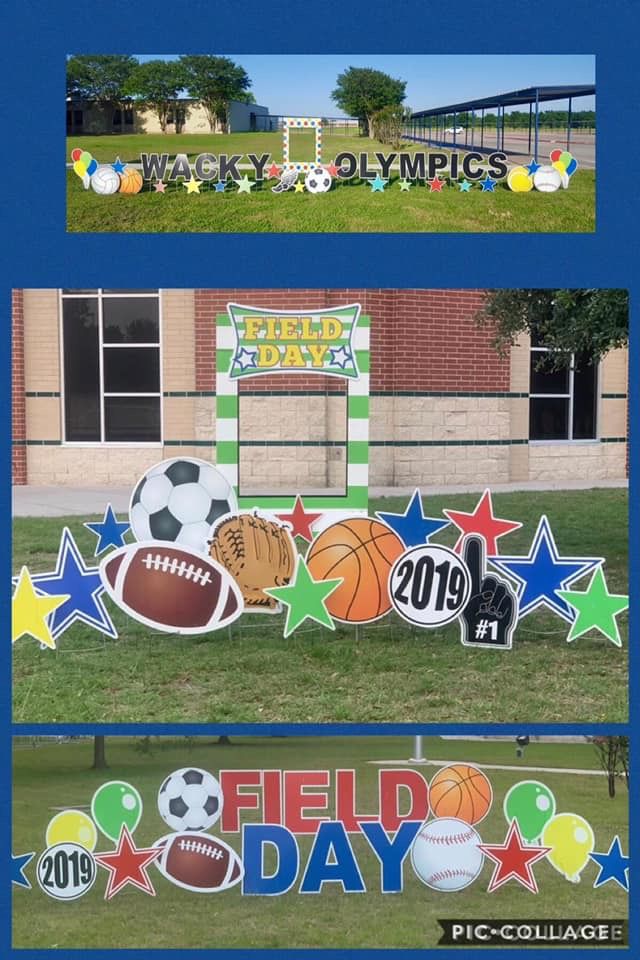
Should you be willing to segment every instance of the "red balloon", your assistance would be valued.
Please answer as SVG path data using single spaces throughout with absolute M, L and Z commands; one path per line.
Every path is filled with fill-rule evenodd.
M 74 162 L 78 160 L 82 154 L 82 150 L 78 148 L 75 148 L 71 153 L 71 157 Z
M 561 155 L 562 151 L 563 150 L 557 149 L 555 149 L 551 152 L 550 157 L 551 161 L 554 162 L 558 160 Z

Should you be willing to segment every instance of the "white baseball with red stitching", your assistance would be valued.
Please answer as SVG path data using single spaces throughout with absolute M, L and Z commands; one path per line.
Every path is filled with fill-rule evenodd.
M 411 861 L 414 869 L 420 880 L 432 889 L 447 892 L 462 890 L 473 882 L 481 872 L 484 856 L 479 847 L 482 841 L 477 831 L 467 823 L 457 818 L 437 818 L 423 824 L 414 841 L 411 852 Z

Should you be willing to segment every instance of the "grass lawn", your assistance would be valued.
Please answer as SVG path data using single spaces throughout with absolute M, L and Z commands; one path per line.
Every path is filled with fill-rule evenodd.
M 326 884 L 318 896 L 298 895 L 300 878 L 284 897 L 242 897 L 239 887 L 208 899 L 170 885 L 151 865 L 149 873 L 158 894 L 154 899 L 128 885 L 108 904 L 103 898 L 107 875 L 101 868 L 94 886 L 83 898 L 63 904 L 47 897 L 36 884 L 34 860 L 26 869 L 34 888 L 13 890 L 13 946 L 17 948 L 294 948 L 315 947 L 422 948 L 435 946 L 441 932 L 436 919 L 443 916 L 466 920 L 490 917 L 503 920 L 529 918 L 626 919 L 627 895 L 612 881 L 594 890 L 598 868 L 593 862 L 585 866 L 580 884 L 569 883 L 544 859 L 533 866 L 540 893 L 536 896 L 511 880 L 488 898 L 486 891 L 494 864 L 487 857 L 478 880 L 458 894 L 439 894 L 422 885 L 406 860 L 402 895 L 381 895 L 378 863 L 364 838 L 354 837 L 353 845 L 368 891 L 362 895 L 343 895 L 338 884 Z M 357 772 L 357 808 L 360 813 L 377 813 L 377 766 L 369 761 L 406 759 L 413 744 L 408 737 L 233 739 L 231 746 L 218 746 L 209 739 L 152 740 L 151 753 L 145 753 L 131 739 L 107 737 L 108 772 L 91 771 L 92 749 L 91 741 L 15 747 L 13 773 L 13 851 L 43 851 L 45 828 L 55 808 L 88 805 L 95 788 L 108 779 L 124 779 L 138 788 L 144 801 L 144 814 L 135 835 L 138 845 L 151 843 L 168 831 L 156 810 L 156 793 L 164 777 L 178 767 L 194 764 L 217 773 L 220 768 L 321 769 L 354 768 Z M 523 761 L 516 761 L 514 743 L 448 741 L 428 737 L 424 744 L 428 758 L 510 765 L 513 769 L 487 772 L 494 789 L 494 807 L 477 828 L 484 843 L 502 843 L 507 830 L 501 807 L 506 791 L 520 779 L 539 778 L 555 793 L 558 812 L 571 811 L 586 818 L 594 829 L 597 852 L 606 851 L 615 834 L 620 834 L 623 851 L 628 852 L 628 792 L 620 783 L 614 799 L 608 798 L 605 777 L 565 773 L 561 768 L 597 769 L 594 748 L 587 744 L 531 743 Z M 518 770 L 518 764 L 558 768 L 558 772 L 533 774 Z M 301 869 L 305 866 L 312 838 L 300 837 Z M 227 842 L 241 853 L 240 834 L 225 834 Z M 421 771 L 429 780 L 437 768 L 423 765 Z M 109 841 L 99 839 L 99 852 L 109 849 Z
M 285 641 L 282 636 L 283 617 L 245 616 L 224 631 L 196 638 L 155 634 L 126 617 L 105 598 L 120 636 L 115 642 L 78 623 L 60 639 L 58 651 L 40 650 L 38 644 L 24 636 L 13 647 L 13 715 L 16 722 L 519 722 L 627 722 L 628 715 L 627 614 L 619 617 L 624 646 L 620 649 L 596 632 L 567 644 L 568 624 L 556 616 L 540 611 L 525 617 L 516 633 L 513 651 L 475 650 L 461 646 L 457 623 L 435 631 L 413 628 L 394 616 L 358 629 L 338 624 L 335 632 L 305 623 Z M 605 557 L 609 591 L 625 594 L 628 587 L 627 533 L 627 492 L 621 488 L 585 491 L 495 494 L 495 515 L 524 521 L 524 527 L 501 540 L 502 553 L 527 552 L 541 513 L 547 512 L 561 555 Z M 22 518 L 14 522 L 14 571 L 26 563 L 33 573 L 53 568 L 64 519 Z M 469 511 L 475 507 L 477 494 L 427 497 L 426 510 L 436 517 L 444 506 Z M 76 516 L 66 519 L 86 559 L 92 556 L 96 540 Z M 371 509 L 404 510 L 405 498 L 372 501 Z M 446 529 L 436 539 L 452 545 L 456 534 Z
M 73 232 L 368 232 L 593 232 L 595 228 L 595 171 L 580 170 L 572 177 L 570 189 L 550 194 L 514 194 L 501 182 L 492 194 L 475 187 L 464 195 L 455 187 L 447 184 L 441 193 L 433 193 L 422 182 L 401 193 L 396 172 L 383 192 L 372 193 L 370 187 L 355 179 L 336 184 L 329 193 L 320 196 L 303 193 L 272 194 L 274 180 L 252 189 L 249 196 L 230 186 L 223 195 L 203 186 L 200 194 L 188 194 L 180 182 L 160 195 L 146 185 L 141 194 L 104 196 L 84 190 L 79 179 L 70 169 L 67 174 L 67 230 Z M 75 146 L 90 151 L 99 162 L 112 163 L 118 154 L 123 162 L 139 162 L 141 152 L 187 153 L 191 158 L 202 152 L 235 154 L 270 153 L 277 162 L 282 158 L 282 141 L 280 133 L 247 134 L 221 135 L 141 135 L 68 137 L 66 161 Z M 389 153 L 391 149 L 366 138 L 330 135 L 324 139 L 323 156 L 327 163 L 341 151 Z M 426 150 L 426 145 L 413 143 L 402 146 L 410 152 Z

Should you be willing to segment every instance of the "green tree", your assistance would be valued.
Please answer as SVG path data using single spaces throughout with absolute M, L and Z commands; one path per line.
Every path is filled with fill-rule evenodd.
M 207 115 L 211 131 L 215 130 L 217 122 L 221 121 L 226 131 L 228 128 L 228 101 L 240 99 L 251 85 L 251 80 L 244 69 L 227 57 L 206 55 L 188 55 L 180 58 L 180 62 L 185 72 L 185 86 L 192 98 L 201 102 Z
M 93 740 L 94 748 L 94 755 L 92 769 L 101 770 L 109 768 L 106 761 L 105 740 L 105 736 L 94 736 Z
M 612 799 L 615 795 L 616 782 L 617 778 L 623 778 L 628 790 L 629 786 L 629 738 L 625 736 L 595 736 L 593 742 L 600 764 L 607 777 L 608 793 Z
M 67 61 L 66 79 L 68 96 L 106 103 L 120 103 L 127 99 L 125 87 L 129 78 L 138 65 L 137 59 L 128 55 L 97 55 L 87 55 L 71 56 Z
M 170 111 L 176 109 L 176 102 L 180 91 L 184 88 L 185 74 L 182 64 L 178 61 L 169 61 L 158 59 L 138 64 L 126 81 L 125 88 L 126 93 L 141 100 L 157 115 L 162 132 L 166 133 L 167 117 Z
M 331 98 L 342 111 L 364 121 L 368 137 L 373 137 L 373 114 L 386 107 L 399 107 L 405 98 L 406 82 L 392 77 L 385 73 L 371 68 L 350 67 L 345 71 L 337 76 L 336 87 L 331 94 Z
M 382 144 L 389 145 L 397 150 L 401 145 L 405 128 L 410 118 L 410 112 L 404 106 L 386 106 L 372 115 L 373 134 Z
M 552 352 L 546 354 L 546 364 L 556 368 L 569 365 L 571 352 L 586 354 L 596 363 L 612 349 L 627 346 L 629 334 L 629 314 L 628 291 L 619 289 L 582 289 L 578 290 L 524 289 L 501 289 L 491 291 L 483 308 L 475 315 L 478 325 L 492 325 L 494 333 L 492 342 L 499 354 L 504 355 L 522 332 L 528 332 L 536 342 L 550 348 Z

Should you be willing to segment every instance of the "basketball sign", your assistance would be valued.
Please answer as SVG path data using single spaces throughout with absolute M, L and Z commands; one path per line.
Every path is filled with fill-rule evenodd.
M 367 517 L 358 517 L 343 520 L 326 528 L 311 545 L 306 558 L 309 570 L 315 579 L 323 580 L 342 578 L 344 582 L 327 598 L 326 605 L 329 612 L 335 619 L 349 623 L 361 623 L 373 621 L 389 612 L 391 605 L 387 584 L 391 567 L 404 551 L 404 545 L 398 536 L 385 524 Z
M 479 823 L 488 813 L 492 806 L 493 796 L 491 784 L 486 776 L 478 767 L 467 764 L 451 764 L 444 767 L 435 774 L 430 783 L 429 794 L 431 810 L 435 817 L 453 817 L 472 825 Z
M 37 880 L 42 890 L 49 896 L 55 899 L 69 901 L 77 899 L 86 893 L 93 885 L 96 875 L 96 863 L 90 852 L 78 843 L 66 842 L 56 844 L 46 849 L 39 859 L 37 866 Z
M 454 621 L 465 607 L 470 594 L 471 578 L 466 565 L 451 549 L 438 545 L 426 544 L 414 548 L 403 554 L 395 563 L 389 576 L 389 590 L 391 602 L 395 610 L 408 622 L 424 627 L 439 627 Z

